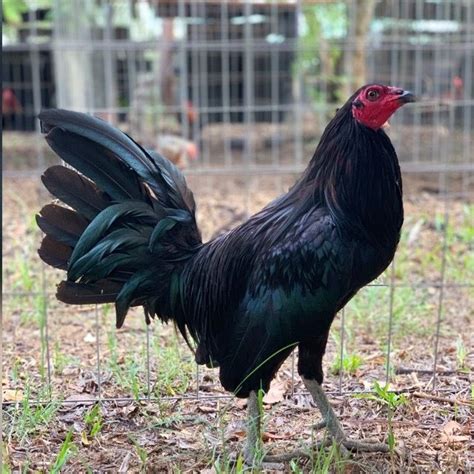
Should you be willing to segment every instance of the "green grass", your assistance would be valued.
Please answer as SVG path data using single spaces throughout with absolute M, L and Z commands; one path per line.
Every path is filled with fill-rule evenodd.
M 346 311 L 345 328 L 347 337 L 346 342 L 349 348 L 354 342 L 355 334 L 362 334 L 372 335 L 378 340 L 386 339 L 389 322 L 389 311 L 390 287 L 369 287 L 363 289 L 348 303 Z M 394 293 L 392 321 L 393 339 L 396 342 L 403 339 L 408 334 L 419 336 L 426 336 L 432 333 L 432 329 L 428 323 L 432 318 L 437 300 L 433 298 L 428 289 L 415 289 L 402 287 L 395 289 Z
M 61 376 L 65 368 L 73 364 L 79 364 L 79 359 L 66 353 L 62 351 L 59 341 L 56 341 L 53 346 L 52 355 L 52 361 L 54 373 Z
M 54 462 L 49 471 L 52 474 L 59 474 L 62 470 L 68 461 L 73 455 L 77 453 L 77 449 L 76 445 L 72 441 L 72 430 L 68 432 L 64 441 L 61 445 L 57 456 Z
M 355 354 L 344 354 L 342 360 L 340 355 L 337 355 L 336 359 L 333 362 L 330 370 L 333 375 L 339 375 L 341 371 L 351 375 L 355 375 L 359 369 L 363 364 L 363 359 L 361 355 Z
M 129 394 L 130 394 L 136 399 L 140 398 L 143 394 L 145 387 L 143 379 L 145 372 L 145 364 L 143 356 L 137 357 L 130 353 L 120 358 L 118 351 L 117 338 L 115 328 L 107 333 L 107 344 L 110 354 L 107 360 L 107 367 L 111 372 L 115 383 Z
M 342 458 L 338 445 L 334 441 L 328 448 L 322 447 L 316 450 L 315 451 L 311 460 L 311 473 L 318 474 L 341 473 L 346 472 L 347 465 L 347 461 Z
M 7 411 L 11 418 L 8 424 L 10 428 L 9 435 L 21 443 L 29 437 L 35 435 L 48 429 L 49 425 L 53 422 L 55 416 L 60 406 L 60 401 L 54 401 L 36 404 L 30 403 L 31 397 L 30 382 L 26 382 L 26 387 L 23 393 L 23 400 Z M 41 393 L 37 397 L 41 399 Z
M 136 453 L 140 461 L 140 472 L 146 472 L 146 469 L 148 461 L 148 454 L 146 450 L 140 446 L 138 442 L 133 437 L 129 436 L 129 438 L 133 445 Z
M 99 404 L 95 404 L 89 411 L 87 411 L 84 418 L 84 422 L 86 427 L 86 433 L 89 438 L 95 438 L 99 434 L 102 429 L 103 423 L 103 419 L 101 411 Z
M 362 398 L 374 401 L 380 405 L 385 406 L 388 412 L 388 416 L 387 423 L 388 421 L 387 441 L 391 454 L 395 453 L 396 443 L 395 434 L 393 428 L 393 424 L 392 422 L 394 413 L 402 406 L 408 404 L 408 398 L 403 394 L 398 394 L 391 391 L 389 384 L 383 384 L 383 385 L 376 381 L 373 385 L 373 392 L 369 394 L 363 394 L 353 395 L 357 398 Z
M 411 283 L 421 282 L 426 283 L 439 281 L 442 265 L 444 241 L 446 236 L 446 268 L 445 281 L 458 284 L 470 282 L 474 277 L 474 254 L 473 250 L 474 240 L 474 204 L 463 204 L 460 214 L 450 214 L 446 225 L 444 212 L 423 212 L 416 216 L 407 216 L 402 231 L 401 241 L 396 255 L 396 278 L 398 282 Z
M 170 346 L 159 346 L 159 340 L 157 337 L 152 344 L 152 349 L 155 359 L 156 375 L 155 375 L 157 382 L 153 388 L 153 394 L 158 396 L 167 395 L 173 396 L 185 393 L 188 389 L 193 380 L 195 369 L 194 361 L 188 353 L 183 357 L 179 350 L 179 344 L 177 338 L 173 337 Z
M 40 331 L 40 345 L 41 349 L 40 356 L 40 364 L 39 368 L 40 374 L 44 382 L 46 378 L 47 360 L 46 361 L 47 355 L 46 324 L 47 324 L 47 301 L 46 297 L 42 295 L 38 295 L 35 299 L 35 305 L 37 317 L 38 326 Z
M 458 337 L 456 343 L 456 356 L 457 366 L 458 370 L 465 371 L 467 370 L 466 364 L 466 360 L 468 353 L 468 352 L 461 336 L 458 335 Z
M 194 377 L 195 365 L 189 353 L 181 354 L 179 341 L 175 335 L 166 340 L 159 335 L 154 336 L 152 334 L 150 348 L 151 380 L 154 385 L 150 388 L 152 396 L 174 396 L 186 393 Z M 123 347 L 117 339 L 117 332 L 113 329 L 107 333 L 107 345 L 109 353 L 106 363 L 108 369 L 112 374 L 115 383 L 124 390 L 129 393 L 136 399 L 146 395 L 147 387 L 147 373 L 146 340 L 144 334 L 133 353 L 129 352 L 121 356 L 118 350 Z M 159 331 L 163 326 L 158 326 Z
M 32 292 L 34 289 L 35 279 L 30 264 L 30 258 L 21 257 L 17 256 L 16 261 L 16 266 L 18 273 L 18 277 L 16 281 L 16 288 L 22 291 L 27 292 Z

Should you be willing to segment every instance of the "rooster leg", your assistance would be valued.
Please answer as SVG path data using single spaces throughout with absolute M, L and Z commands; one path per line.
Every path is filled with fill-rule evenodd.
M 251 390 L 247 402 L 248 411 L 247 420 L 247 433 L 246 446 L 244 452 L 244 457 L 247 464 L 252 465 L 256 455 L 256 451 L 259 451 L 261 446 L 261 415 L 258 402 L 257 392 Z
M 326 426 L 333 439 L 340 445 L 349 450 L 355 451 L 376 452 L 388 452 L 389 448 L 386 444 L 378 442 L 352 440 L 347 438 L 340 423 L 329 402 L 320 384 L 315 380 L 307 379 L 303 377 L 303 381 L 306 387 L 311 394 L 321 413 L 326 423 Z
M 258 397 L 256 391 L 251 391 L 247 401 L 248 410 L 247 429 L 247 436 L 246 445 L 244 451 L 244 459 L 247 465 L 252 466 L 260 463 L 267 469 L 273 469 L 280 470 L 284 467 L 279 463 L 287 462 L 293 459 L 299 458 L 310 457 L 310 452 L 302 451 L 295 451 L 279 455 L 267 455 L 263 456 L 261 452 L 262 448 L 261 429 L 261 412 L 258 403 Z

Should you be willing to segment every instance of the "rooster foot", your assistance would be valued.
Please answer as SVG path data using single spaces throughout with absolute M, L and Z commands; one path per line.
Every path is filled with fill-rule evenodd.
M 349 451 L 370 452 L 389 452 L 390 450 L 387 444 L 372 439 L 360 440 L 354 440 L 347 437 L 320 384 L 316 380 L 307 379 L 303 377 L 303 381 L 306 387 L 312 396 L 324 419 L 324 422 L 318 423 L 315 427 L 320 427 L 325 426 L 333 440 L 340 446 L 343 454 L 349 454 Z
M 310 453 L 303 451 L 295 451 L 279 455 L 264 455 L 262 449 L 261 426 L 261 419 L 262 415 L 259 407 L 257 393 L 253 391 L 249 394 L 247 405 L 248 405 L 247 435 L 246 444 L 243 454 L 245 463 L 249 466 L 253 466 L 258 465 L 261 469 L 276 470 L 281 470 L 285 467 L 281 464 L 296 458 L 310 457 Z
M 344 456 L 349 456 L 351 451 L 366 452 L 390 452 L 389 447 L 385 444 L 373 439 L 366 439 L 361 441 L 348 438 L 344 432 L 320 384 L 313 380 L 303 378 L 304 383 L 315 401 L 323 416 L 323 420 L 313 426 L 313 430 L 327 429 L 330 436 L 312 446 L 307 450 L 299 450 L 279 455 L 265 455 L 262 450 L 261 431 L 261 413 L 256 392 L 250 392 L 248 400 L 247 438 L 243 455 L 245 463 L 249 466 L 259 465 L 268 469 L 280 469 L 275 465 L 297 459 L 312 457 L 314 450 L 330 446 L 334 442 L 338 445 L 341 452 Z

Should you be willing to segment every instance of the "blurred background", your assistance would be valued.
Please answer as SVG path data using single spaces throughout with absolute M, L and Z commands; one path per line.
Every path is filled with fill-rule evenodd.
M 94 113 L 120 127 L 148 146 L 159 148 L 163 138 L 172 135 L 193 142 L 182 158 L 185 167 L 191 157 L 193 172 L 216 173 L 230 169 L 245 172 L 249 167 L 264 166 L 267 172 L 300 171 L 311 156 L 323 128 L 336 109 L 356 88 L 370 80 L 393 84 L 415 91 L 424 101 L 398 114 L 394 137 L 405 170 L 412 172 L 464 171 L 463 191 L 468 184 L 472 170 L 471 141 L 474 86 L 473 77 L 472 1 L 449 0 L 257 1 L 233 1 L 55 0 L 5 0 L 3 8 L 3 125 L 6 135 L 5 163 L 8 170 L 23 168 L 41 171 L 45 157 L 35 151 L 33 136 L 22 132 L 35 132 L 38 126 L 35 117 L 42 108 L 59 107 Z M 18 140 L 24 148 L 21 159 L 8 154 Z
M 90 404 L 100 399 L 122 428 L 130 430 L 129 417 L 136 400 L 159 400 L 159 405 L 147 406 L 162 421 L 198 404 L 205 418 L 215 416 L 215 399 L 224 396 L 214 371 L 194 367 L 193 359 L 170 328 L 155 324 L 147 328 L 139 311 L 127 319 L 127 327 L 117 333 L 111 306 L 70 308 L 56 302 L 53 291 L 61 275 L 41 264 L 36 253 L 41 238 L 33 217 L 50 198 L 39 182 L 42 171 L 58 160 L 41 137 L 36 116 L 42 108 L 59 107 L 95 114 L 119 127 L 144 146 L 158 150 L 183 169 L 197 200 L 199 221 L 205 239 L 231 228 L 287 189 L 306 166 L 329 119 L 354 90 L 366 82 L 382 82 L 414 91 L 421 101 L 399 110 L 387 130 L 397 151 L 403 172 L 406 216 L 401 244 L 393 267 L 353 299 L 334 324 L 326 360 L 327 386 L 333 397 L 356 393 L 374 393 L 374 381 L 390 382 L 394 390 L 422 390 L 472 399 L 474 360 L 474 166 L 472 141 L 474 102 L 474 2 L 470 0 L 222 0 L 3 0 L 3 72 L 2 95 L 4 214 L 3 235 L 4 392 L 7 451 L 11 466 L 51 467 L 71 425 L 81 435 Z M 417 434 L 416 428 L 400 428 L 399 436 L 412 446 L 418 468 L 432 469 L 433 455 L 426 447 L 438 437 L 452 416 L 461 424 L 468 419 L 468 412 L 449 403 L 442 411 L 428 402 L 399 409 L 394 419 L 417 420 L 416 426 L 433 426 Z M 201 470 L 212 457 L 197 441 L 199 432 L 213 428 L 192 426 L 190 435 L 179 425 L 188 454 L 183 465 Z M 468 443 L 439 451 L 438 469 L 461 470 L 470 448 Z M 297 403 L 302 388 L 294 372 L 294 355 L 278 380 L 285 400 Z M 86 432 L 87 454 L 72 461 L 76 469 L 105 469 L 97 447 Z M 103 428 L 101 443 L 110 445 L 109 468 L 117 471 L 123 458 L 116 450 L 117 429 L 112 426 Z M 140 446 L 153 445 L 153 456 L 166 456 L 171 442 L 151 435 Z M 54 422 L 48 445 L 28 454 L 24 445 L 35 445 Z M 123 441 L 134 453 L 132 465 L 147 464 L 133 443 Z M 140 413 L 132 430 L 145 430 L 149 420 Z M 347 413 L 367 402 L 351 400 Z M 378 472 L 387 472 L 388 467 L 379 459 Z M 184 397 L 190 404 L 172 405 Z M 240 434 L 228 439 L 238 442 Z

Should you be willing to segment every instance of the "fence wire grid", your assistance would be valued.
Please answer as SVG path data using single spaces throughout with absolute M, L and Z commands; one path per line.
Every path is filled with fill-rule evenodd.
M 143 145 L 159 148 L 159 137 L 170 133 L 197 145 L 199 157 L 182 165 L 200 204 L 200 190 L 233 183 L 239 191 L 244 218 L 253 211 L 252 199 L 261 188 L 269 184 L 275 197 L 306 167 L 321 133 L 335 109 L 356 85 L 355 73 L 362 40 L 365 82 L 389 83 L 413 90 L 422 100 L 399 111 L 392 121 L 390 133 L 412 198 L 431 186 L 443 209 L 440 225 L 439 273 L 426 281 L 400 281 L 397 277 L 397 258 L 383 276 L 362 292 L 380 288 L 389 292 L 384 312 L 386 317 L 385 360 L 378 377 L 389 383 L 394 373 L 392 358 L 396 291 L 404 289 L 436 292 L 436 305 L 430 309 L 433 317 L 431 360 L 418 370 L 429 375 L 426 388 L 436 389 L 439 369 L 440 335 L 445 323 L 445 298 L 456 289 L 471 289 L 474 285 L 468 272 L 466 279 L 447 278 L 448 238 L 453 201 L 471 202 L 473 197 L 472 118 L 474 107 L 473 57 L 473 4 L 471 0 L 442 1 L 416 0 L 374 1 L 373 17 L 364 32 L 357 27 L 364 1 L 214 1 L 54 0 L 52 8 L 45 12 L 31 5 L 14 40 L 4 43 L 4 78 L 2 94 L 5 108 L 5 91 L 12 90 L 18 106 L 4 114 L 4 130 L 26 133 L 33 137 L 34 157 L 19 167 L 13 151 L 4 148 L 4 179 L 37 179 L 54 158 L 39 136 L 39 125 L 35 117 L 44 107 L 60 107 L 96 114 L 122 129 Z M 169 400 L 200 397 L 216 398 L 228 395 L 202 392 L 202 369 L 196 366 L 195 390 L 182 395 L 154 396 L 151 364 L 154 354 L 150 348 L 156 328 L 146 326 L 145 381 L 141 394 L 108 396 L 103 389 L 105 353 L 99 307 L 87 313 L 95 318 L 95 369 L 96 397 L 98 401 Z M 37 291 L 21 291 L 9 286 L 3 288 L 3 304 L 25 305 L 34 297 L 42 297 L 44 320 L 41 329 L 44 333 L 42 392 L 48 395 L 29 402 L 39 404 L 54 399 L 68 404 L 84 401 L 73 397 L 64 400 L 50 390 L 53 370 L 50 320 L 55 317 L 54 293 L 42 264 L 41 284 Z M 333 393 L 345 394 L 343 365 L 348 311 L 342 311 L 333 330 L 341 367 L 331 387 Z M 295 393 L 295 353 L 291 357 L 291 394 Z M 409 185 L 421 181 L 429 183 L 418 188 Z

